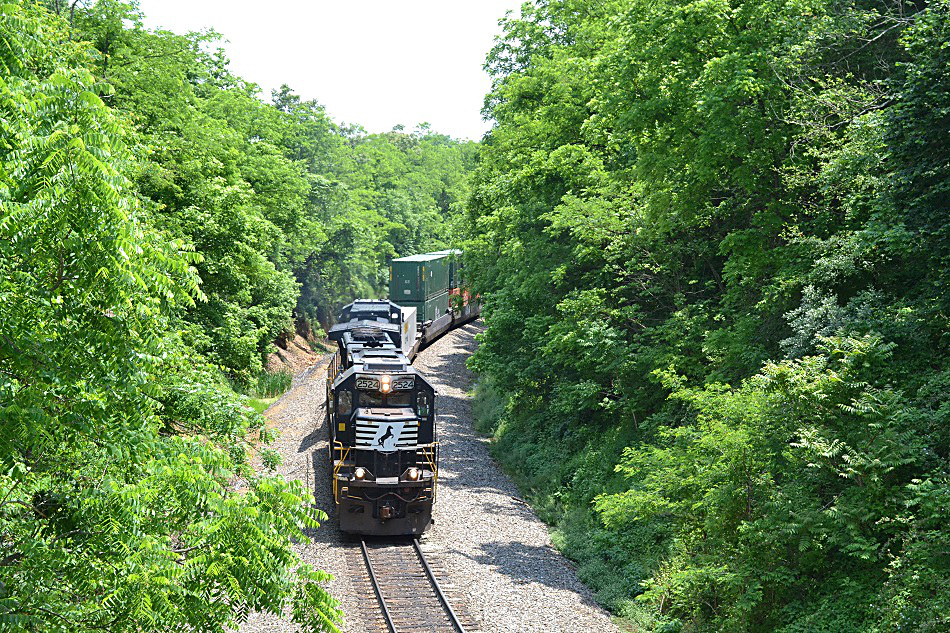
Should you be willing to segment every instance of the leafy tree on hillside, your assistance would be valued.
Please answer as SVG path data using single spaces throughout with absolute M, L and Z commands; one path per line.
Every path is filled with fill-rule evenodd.
M 99 98 L 110 91 L 88 71 L 89 49 L 70 40 L 65 24 L 31 2 L 0 8 L 0 325 L 0 621 L 0 629 L 32 631 L 109 631 L 230 630 L 252 611 L 291 612 L 295 621 L 308 631 L 335 630 L 341 614 L 321 585 L 329 576 L 302 565 L 292 546 L 323 518 L 300 483 L 255 473 L 249 465 L 247 435 L 261 420 L 224 388 L 214 385 L 214 370 L 191 357 L 172 328 L 177 310 L 204 300 L 197 275 L 202 259 L 187 242 L 151 225 L 130 180 L 138 166 L 129 147 L 130 130 Z
M 885 5 L 759 0 L 748 2 L 538 0 L 503 21 L 504 32 L 486 61 L 494 81 L 484 109 L 497 123 L 483 144 L 467 214 L 466 270 L 485 303 L 487 330 L 470 364 L 483 375 L 485 389 L 504 392 L 500 419 L 494 421 L 497 454 L 520 479 L 546 519 L 557 524 L 556 542 L 581 561 L 581 576 L 594 586 L 601 600 L 648 630 L 677 631 L 935 631 L 946 627 L 946 605 L 923 596 L 947 593 L 946 506 L 942 507 L 950 445 L 946 430 L 947 296 L 947 149 L 947 2 Z

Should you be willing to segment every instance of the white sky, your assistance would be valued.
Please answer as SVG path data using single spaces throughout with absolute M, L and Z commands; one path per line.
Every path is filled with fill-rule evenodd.
M 304 98 L 321 102 L 335 121 L 362 125 L 370 132 L 387 131 L 399 123 L 411 129 L 418 123 L 429 122 L 436 131 L 460 138 L 478 140 L 489 127 L 480 114 L 484 96 L 491 84 L 481 67 L 499 29 L 497 22 L 508 9 L 518 9 L 522 0 L 269 0 L 253 2 L 238 0 L 139 0 L 147 28 L 165 28 L 178 33 L 210 27 L 222 34 L 233 72 L 260 85 L 267 99 L 271 89 L 286 83 Z

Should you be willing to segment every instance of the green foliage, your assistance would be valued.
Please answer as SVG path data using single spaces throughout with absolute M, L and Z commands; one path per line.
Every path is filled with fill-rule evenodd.
M 31 2 L 0 8 L 0 103 L 3 141 L 0 153 L 0 425 L 0 534 L 4 545 L 0 568 L 0 629 L 29 631 L 144 630 L 226 630 L 245 618 L 250 610 L 279 613 L 292 604 L 297 622 L 307 630 L 335 630 L 341 614 L 322 586 L 328 575 L 303 567 L 292 546 L 324 518 L 300 483 L 255 474 L 247 464 L 247 433 L 261 421 L 228 391 L 214 385 L 214 370 L 193 361 L 171 327 L 177 310 L 196 305 L 201 258 L 182 240 L 153 230 L 129 179 L 135 168 L 127 128 L 102 102 L 108 91 L 86 68 L 88 48 L 71 42 L 65 25 Z
M 0 630 L 33 631 L 233 631 L 253 610 L 288 616 L 304 631 L 336 631 L 343 615 L 324 587 L 330 576 L 303 564 L 293 549 L 326 519 L 302 485 L 273 475 L 280 455 L 265 446 L 275 434 L 263 426 L 263 402 L 237 395 L 231 384 L 260 398 L 276 397 L 291 385 L 290 373 L 263 371 L 263 357 L 275 339 L 298 330 L 309 334 L 354 295 L 380 294 L 387 257 L 446 244 L 452 219 L 466 192 L 465 171 L 471 167 L 473 147 L 421 128 L 412 134 L 371 135 L 337 127 L 316 102 L 303 102 L 285 87 L 267 104 L 256 98 L 257 87 L 231 74 L 214 32 L 180 35 L 144 30 L 136 4 L 111 0 L 86 3 L 20 1 L 0 6 L 0 543 Z M 254 452 L 269 475 L 256 473 L 249 463 Z
M 256 87 L 230 74 L 222 50 L 207 52 L 215 33 L 180 35 L 144 30 L 135 4 L 105 0 L 94 3 L 12 3 L 0 10 L 0 411 L 0 541 L 0 628 L 16 630 L 230 630 L 252 611 L 287 612 L 306 630 L 335 630 L 341 614 L 322 586 L 329 576 L 303 566 L 292 548 L 325 518 L 299 483 L 257 474 L 249 467 L 252 434 L 270 435 L 242 397 L 230 390 L 226 377 L 263 398 L 288 389 L 292 376 L 263 372 L 262 358 L 274 339 L 316 318 L 326 323 L 337 306 L 357 295 L 380 293 L 387 257 L 446 244 L 450 220 L 465 193 L 464 171 L 471 166 L 473 148 L 422 128 L 412 134 L 369 135 L 336 127 L 316 102 L 303 102 L 285 87 L 268 105 L 255 98 Z M 275 468 L 277 455 L 265 447 L 258 452 L 264 466 Z
M 494 82 L 484 111 L 498 123 L 484 142 L 466 215 L 466 265 L 475 291 L 482 293 L 488 327 L 470 364 L 503 400 L 487 393 L 482 428 L 494 430 L 496 455 L 517 478 L 604 603 L 646 630 L 719 631 L 935 631 L 946 627 L 946 603 L 924 597 L 947 594 L 946 506 L 937 510 L 950 456 L 946 416 L 948 226 L 945 199 L 950 173 L 947 72 L 949 4 L 895 6 L 771 0 L 744 2 L 538 0 L 502 23 L 505 31 L 486 61 Z
M 265 399 L 251 398 L 248 399 L 248 405 L 256 412 L 262 414 L 279 398 L 274 397 L 272 398 L 263 398 Z
M 669 560 L 649 583 L 641 600 L 670 605 L 667 612 L 675 617 L 704 621 L 713 629 L 805 630 L 802 623 L 788 623 L 789 614 L 806 614 L 814 595 L 795 598 L 802 583 L 819 595 L 834 596 L 840 587 L 852 587 L 848 613 L 835 615 L 834 630 L 865 630 L 872 606 L 888 604 L 894 582 L 891 569 L 903 567 L 907 523 L 913 521 L 922 500 L 916 494 L 928 450 L 920 424 L 927 417 L 891 390 L 874 388 L 869 382 L 890 359 L 890 348 L 873 337 L 822 340 L 822 355 L 766 366 L 763 372 L 735 390 L 716 384 L 692 390 L 673 374 L 664 378 L 673 399 L 685 402 L 696 418 L 683 426 L 659 428 L 655 442 L 627 449 L 616 469 L 633 485 L 624 492 L 597 497 L 594 506 L 608 528 L 618 528 L 635 521 L 677 525 L 677 535 Z M 936 626 L 947 606 L 937 597 L 934 602 L 904 603 L 890 615 L 916 626 Z M 920 597 L 947 595 L 947 581 L 930 578 L 916 586 Z M 940 556 L 923 561 L 925 570 L 941 568 Z M 819 626 L 819 620 L 811 619 L 806 629 Z
M 280 456 L 264 445 L 273 438 L 259 414 L 265 403 L 237 395 L 230 385 L 266 399 L 286 391 L 293 376 L 263 371 L 263 357 L 278 336 L 313 331 L 310 319 L 326 323 L 337 307 L 357 295 L 379 294 L 388 256 L 446 244 L 451 219 L 464 195 L 473 148 L 422 128 L 413 134 L 370 135 L 337 127 L 316 102 L 303 102 L 284 87 L 268 105 L 256 98 L 256 87 L 231 74 L 214 32 L 182 35 L 144 30 L 136 4 L 110 0 L 85 3 L 23 1 L 0 7 L 0 543 L 0 631 L 232 630 L 254 610 L 290 616 L 304 631 L 336 631 L 342 615 L 324 587 L 329 575 L 303 565 L 293 548 L 325 519 L 301 484 L 272 475 Z M 249 465 L 254 451 L 269 474 L 259 475 Z
M 472 164 L 474 143 L 459 143 L 424 126 L 411 133 L 370 134 L 337 126 L 316 101 L 303 101 L 286 86 L 272 95 L 272 104 L 257 99 L 257 86 L 231 74 L 215 32 L 180 34 L 144 29 L 135 4 L 101 0 L 71 10 L 75 37 L 88 40 L 97 52 L 90 69 L 111 86 L 105 102 L 132 123 L 136 153 L 147 160 L 138 162 L 134 182 L 149 211 L 148 221 L 203 256 L 195 262 L 205 299 L 183 313 L 185 342 L 246 388 L 262 370 L 264 356 L 276 337 L 330 323 L 339 307 L 357 297 L 384 295 L 387 263 L 392 257 L 446 246 L 452 220 L 467 193 L 466 174 Z
M 286 371 L 269 372 L 265 371 L 258 376 L 256 383 L 252 390 L 252 395 L 257 398 L 271 398 L 280 395 L 289 389 L 293 380 L 293 374 Z
M 482 433 L 492 435 L 497 429 L 497 425 L 503 416 L 505 407 L 507 403 L 503 392 L 486 380 L 476 384 L 473 396 L 472 413 L 475 429 Z

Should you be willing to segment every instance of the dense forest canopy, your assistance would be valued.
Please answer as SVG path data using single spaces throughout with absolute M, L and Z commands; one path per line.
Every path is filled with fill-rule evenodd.
M 950 326 L 950 5 L 944 0 L 913 2 L 801 0 L 538 0 L 510 19 L 486 63 L 494 82 L 484 110 L 497 124 L 484 140 L 467 217 L 466 271 L 485 301 L 487 331 L 471 363 L 481 374 L 481 423 L 496 436 L 496 454 L 520 479 L 602 602 L 631 619 L 637 631 L 939 631 L 950 627 Z
M 139 158 L 132 180 L 155 228 L 182 240 L 202 256 L 195 262 L 205 299 L 184 313 L 187 343 L 237 379 L 246 380 L 261 369 L 260 358 L 278 335 L 329 323 L 338 308 L 356 296 L 377 296 L 385 293 L 388 258 L 448 245 L 451 220 L 468 194 L 463 175 L 472 164 L 475 143 L 455 141 L 422 125 L 413 131 L 369 134 L 357 127 L 343 128 L 333 122 L 317 102 L 303 100 L 285 85 L 266 103 L 257 97 L 258 86 L 230 73 L 226 55 L 213 31 L 183 35 L 144 29 L 134 3 L 100 0 L 72 11 L 73 3 L 51 2 L 49 8 L 71 21 L 75 39 L 91 42 L 90 72 L 110 87 L 102 99 L 135 135 L 135 153 Z
M 332 122 L 318 103 L 302 99 L 286 86 L 264 101 L 253 84 L 231 73 L 215 32 L 179 34 L 144 29 L 136 3 L 111 0 L 80 2 L 19 0 L 0 6 L 0 628 L 31 631 L 229 631 L 253 610 L 288 614 L 306 630 L 334 630 L 341 614 L 322 586 L 327 574 L 304 566 L 292 548 L 325 518 L 303 485 L 269 474 L 277 455 L 265 447 L 272 433 L 231 387 L 244 388 L 262 374 L 262 361 L 276 339 L 319 329 L 345 301 L 384 294 L 388 258 L 446 246 L 467 195 L 466 173 L 474 164 L 475 143 L 456 141 L 427 127 L 376 134 Z

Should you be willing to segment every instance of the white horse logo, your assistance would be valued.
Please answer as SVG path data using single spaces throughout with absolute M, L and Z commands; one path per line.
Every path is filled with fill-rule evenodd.
M 369 446 L 382 452 L 392 452 L 397 450 L 397 443 L 401 434 L 404 424 L 403 422 L 384 422 L 378 426 L 373 439 Z

